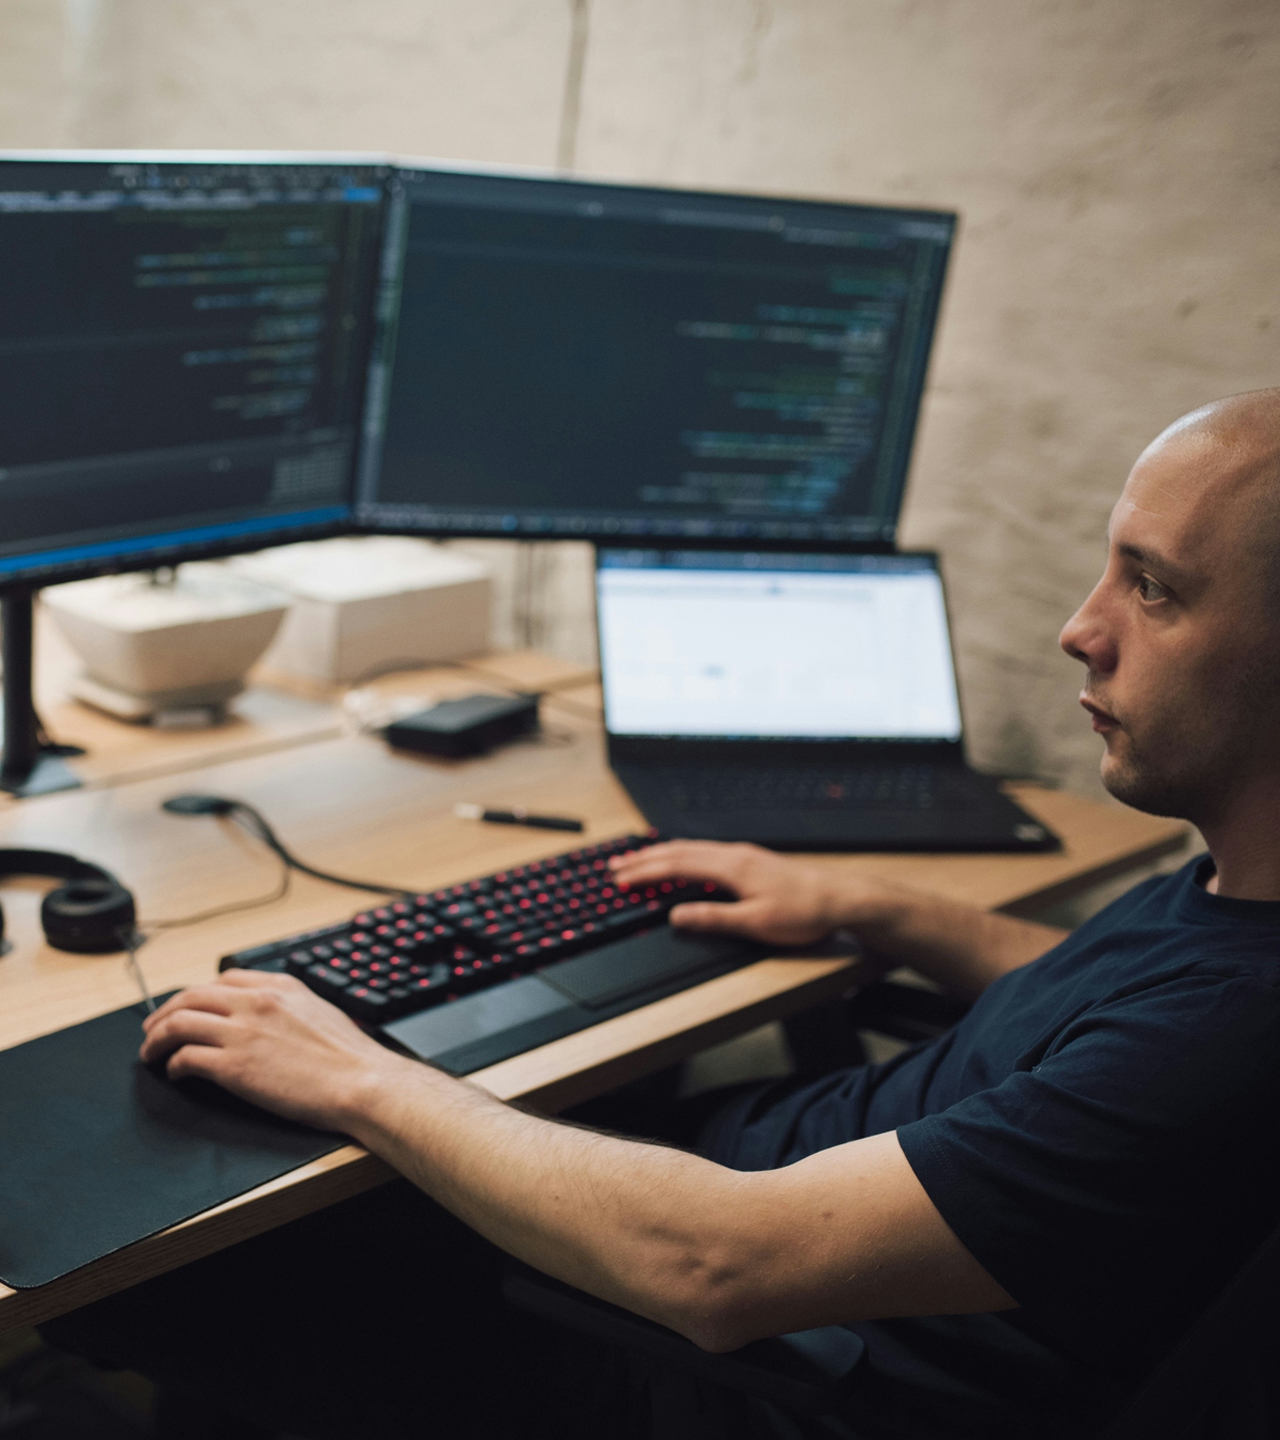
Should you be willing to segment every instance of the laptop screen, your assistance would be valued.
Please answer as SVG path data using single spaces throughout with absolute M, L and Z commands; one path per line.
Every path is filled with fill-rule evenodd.
M 941 579 L 931 555 L 843 555 L 601 549 L 597 562 L 597 608 L 607 730 L 617 736 L 958 741 L 961 722 Z

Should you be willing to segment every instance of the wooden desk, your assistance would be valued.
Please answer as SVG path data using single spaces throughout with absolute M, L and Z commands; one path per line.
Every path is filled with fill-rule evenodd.
M 640 827 L 640 818 L 603 763 L 601 727 L 588 710 L 556 706 L 552 738 L 514 745 L 480 761 L 444 762 L 395 755 L 374 737 L 350 736 L 213 764 L 185 775 L 49 796 L 0 811 L 0 844 L 74 849 L 109 865 L 135 890 L 144 920 L 179 915 L 269 890 L 277 875 L 274 863 L 233 825 L 163 814 L 158 804 L 179 789 L 243 796 L 259 806 L 303 857 L 332 870 L 429 890 L 566 849 L 565 837 L 458 820 L 450 813 L 457 799 L 575 814 L 587 821 L 586 843 Z M 472 1079 L 503 1098 L 522 1097 L 552 1111 L 844 990 L 856 974 L 844 958 L 766 960 L 482 1071 Z M 1017 787 L 1018 800 L 1065 836 L 1066 850 L 1058 855 L 822 857 L 822 865 L 859 866 L 991 908 L 1021 909 L 1165 854 L 1183 844 L 1184 826 L 1055 792 Z M 171 1230 L 146 1240 L 36 1291 L 0 1290 L 0 1331 L 54 1316 L 380 1183 L 389 1174 L 382 1164 L 352 1145 Z M 41 885 L 4 892 L 14 950 L 0 961 L 0 1047 L 9 1046 L 137 1000 L 121 957 L 78 957 L 51 950 L 40 942 L 37 913 Z M 142 951 L 142 963 L 156 991 L 209 979 L 221 953 L 344 918 L 360 905 L 354 894 L 298 876 L 287 902 L 160 935 Z

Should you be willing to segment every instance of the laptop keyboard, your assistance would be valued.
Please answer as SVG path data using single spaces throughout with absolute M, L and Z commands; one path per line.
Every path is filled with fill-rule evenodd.
M 974 787 L 967 772 L 957 766 L 914 763 L 897 765 L 887 764 L 838 769 L 758 769 L 731 767 L 664 772 L 670 778 L 673 803 L 682 810 L 697 812 L 799 808 L 814 810 L 882 809 L 928 811 L 972 804 Z
M 219 969 L 252 968 L 288 971 L 358 1020 L 381 1023 L 475 992 L 664 923 L 671 907 L 691 898 L 733 898 L 713 885 L 676 880 L 638 889 L 620 889 L 613 882 L 608 859 L 655 843 L 657 835 L 630 835 L 444 889 L 407 897 L 362 912 L 341 924 L 222 957 Z

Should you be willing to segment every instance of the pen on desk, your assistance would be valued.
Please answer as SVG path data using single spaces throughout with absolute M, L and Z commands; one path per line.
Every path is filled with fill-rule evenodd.
M 454 812 L 459 818 L 481 820 L 491 823 L 524 826 L 565 831 L 581 832 L 584 828 L 583 822 L 572 818 L 531 814 L 522 808 L 507 810 L 491 810 L 476 804 L 463 802 L 454 805 Z

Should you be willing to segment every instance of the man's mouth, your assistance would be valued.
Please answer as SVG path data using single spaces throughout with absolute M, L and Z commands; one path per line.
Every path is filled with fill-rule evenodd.
M 1116 718 L 1099 705 L 1083 690 L 1079 698 L 1081 704 L 1092 716 L 1092 727 L 1096 733 L 1105 734 L 1121 728 Z

